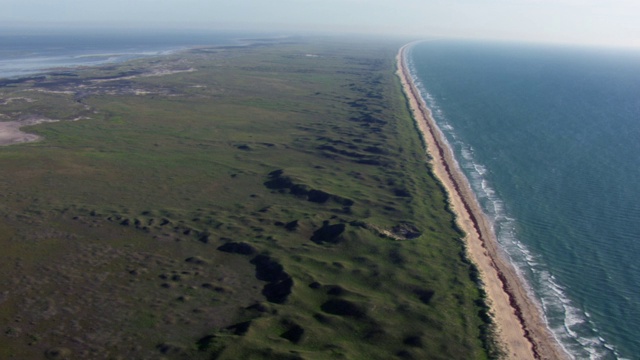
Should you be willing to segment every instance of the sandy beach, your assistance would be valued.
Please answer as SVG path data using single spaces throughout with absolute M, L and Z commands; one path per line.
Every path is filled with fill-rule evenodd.
M 569 357 L 557 342 L 548 328 L 540 308 L 528 293 L 522 279 L 518 275 L 512 264 L 502 255 L 491 225 L 482 210 L 466 178 L 459 168 L 455 160 L 447 142 L 435 123 L 428 108 L 420 96 L 413 82 L 405 62 L 406 51 L 412 44 L 408 44 L 401 48 L 397 57 L 398 72 L 414 118 L 426 144 L 433 171 L 443 184 L 448 194 L 448 198 L 456 217 L 457 224 L 466 234 L 465 241 L 468 255 L 479 269 L 495 323 L 498 329 L 500 339 L 508 359 L 569 359 Z

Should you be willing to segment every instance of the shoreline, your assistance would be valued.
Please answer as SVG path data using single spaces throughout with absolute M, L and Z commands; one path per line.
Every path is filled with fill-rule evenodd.
M 132 53 L 123 50 L 105 54 L 87 54 L 78 56 L 78 58 L 87 57 L 108 57 L 105 59 L 90 63 L 76 62 L 62 65 L 58 64 L 43 67 L 27 72 L 23 72 L 11 75 L 2 75 L 0 72 L 0 83 L 14 84 L 18 84 L 34 80 L 38 80 L 56 73 L 72 73 L 80 69 L 85 69 L 111 65 L 121 65 L 133 61 L 144 59 L 151 59 L 179 54 L 188 52 L 228 50 L 228 49 L 247 48 L 276 44 L 280 41 L 286 39 L 286 37 L 275 37 L 272 39 L 247 39 L 237 38 L 231 39 L 232 43 L 210 44 L 200 44 L 176 45 L 173 47 L 165 49 L 140 50 Z M 20 58 L 13 61 L 24 61 L 30 58 Z
M 464 239 L 467 254 L 479 270 L 493 319 L 498 331 L 498 339 L 508 359 L 569 359 L 570 357 L 556 340 L 545 322 L 543 312 L 531 297 L 513 265 L 501 255 L 498 243 L 490 223 L 484 214 L 465 176 L 458 167 L 448 143 L 432 118 L 431 112 L 424 102 L 413 81 L 405 62 L 406 50 L 414 44 L 410 43 L 400 49 L 397 56 L 397 71 L 414 120 L 420 131 L 428 153 L 431 157 L 432 170 L 446 190 L 449 203 L 456 217 L 456 222 L 466 234 Z

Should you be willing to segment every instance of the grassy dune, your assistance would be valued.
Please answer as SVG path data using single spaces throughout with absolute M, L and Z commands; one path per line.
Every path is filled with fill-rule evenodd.
M 429 171 L 424 152 L 394 71 L 399 42 L 308 40 L 240 48 L 200 49 L 172 56 L 74 72 L 0 87 L 0 99 L 27 97 L 0 106 L 0 121 L 16 120 L 31 115 L 63 120 L 91 118 L 38 125 L 27 129 L 46 138 L 42 142 L 0 147 L 0 305 L 0 358 L 185 359 L 485 359 L 490 354 L 482 299 L 441 189 Z

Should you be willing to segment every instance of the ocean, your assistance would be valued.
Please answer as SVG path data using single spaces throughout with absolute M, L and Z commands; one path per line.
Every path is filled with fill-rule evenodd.
M 493 222 L 499 242 L 542 306 L 550 328 L 567 352 L 577 359 L 637 359 L 640 353 L 640 194 L 640 53 L 627 50 L 457 41 L 429 41 L 414 45 L 408 56 L 411 72 L 438 125 L 445 135 L 484 210 Z
M 91 66 L 121 62 L 137 58 L 157 56 L 198 46 L 238 45 L 247 43 L 249 38 L 255 37 L 255 34 L 245 33 L 190 31 L 110 30 L 81 29 L 71 30 L 21 30 L 0 28 L 0 78 L 16 78 L 30 76 L 61 68 L 71 68 L 81 66 Z

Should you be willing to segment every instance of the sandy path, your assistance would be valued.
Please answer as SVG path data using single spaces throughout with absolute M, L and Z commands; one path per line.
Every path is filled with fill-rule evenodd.
M 467 179 L 458 167 L 448 144 L 432 118 L 431 112 L 424 103 L 413 83 L 404 62 L 405 52 L 410 45 L 405 45 L 400 51 L 397 58 L 398 66 L 398 73 L 415 119 L 427 145 L 428 151 L 432 158 L 432 167 L 435 174 L 447 190 L 449 201 L 456 215 L 456 221 L 466 234 L 465 241 L 469 256 L 479 269 L 502 343 L 508 359 L 568 359 L 569 357 L 555 340 L 547 326 L 540 309 L 528 293 L 512 264 L 501 255 L 492 227 L 480 207 Z

